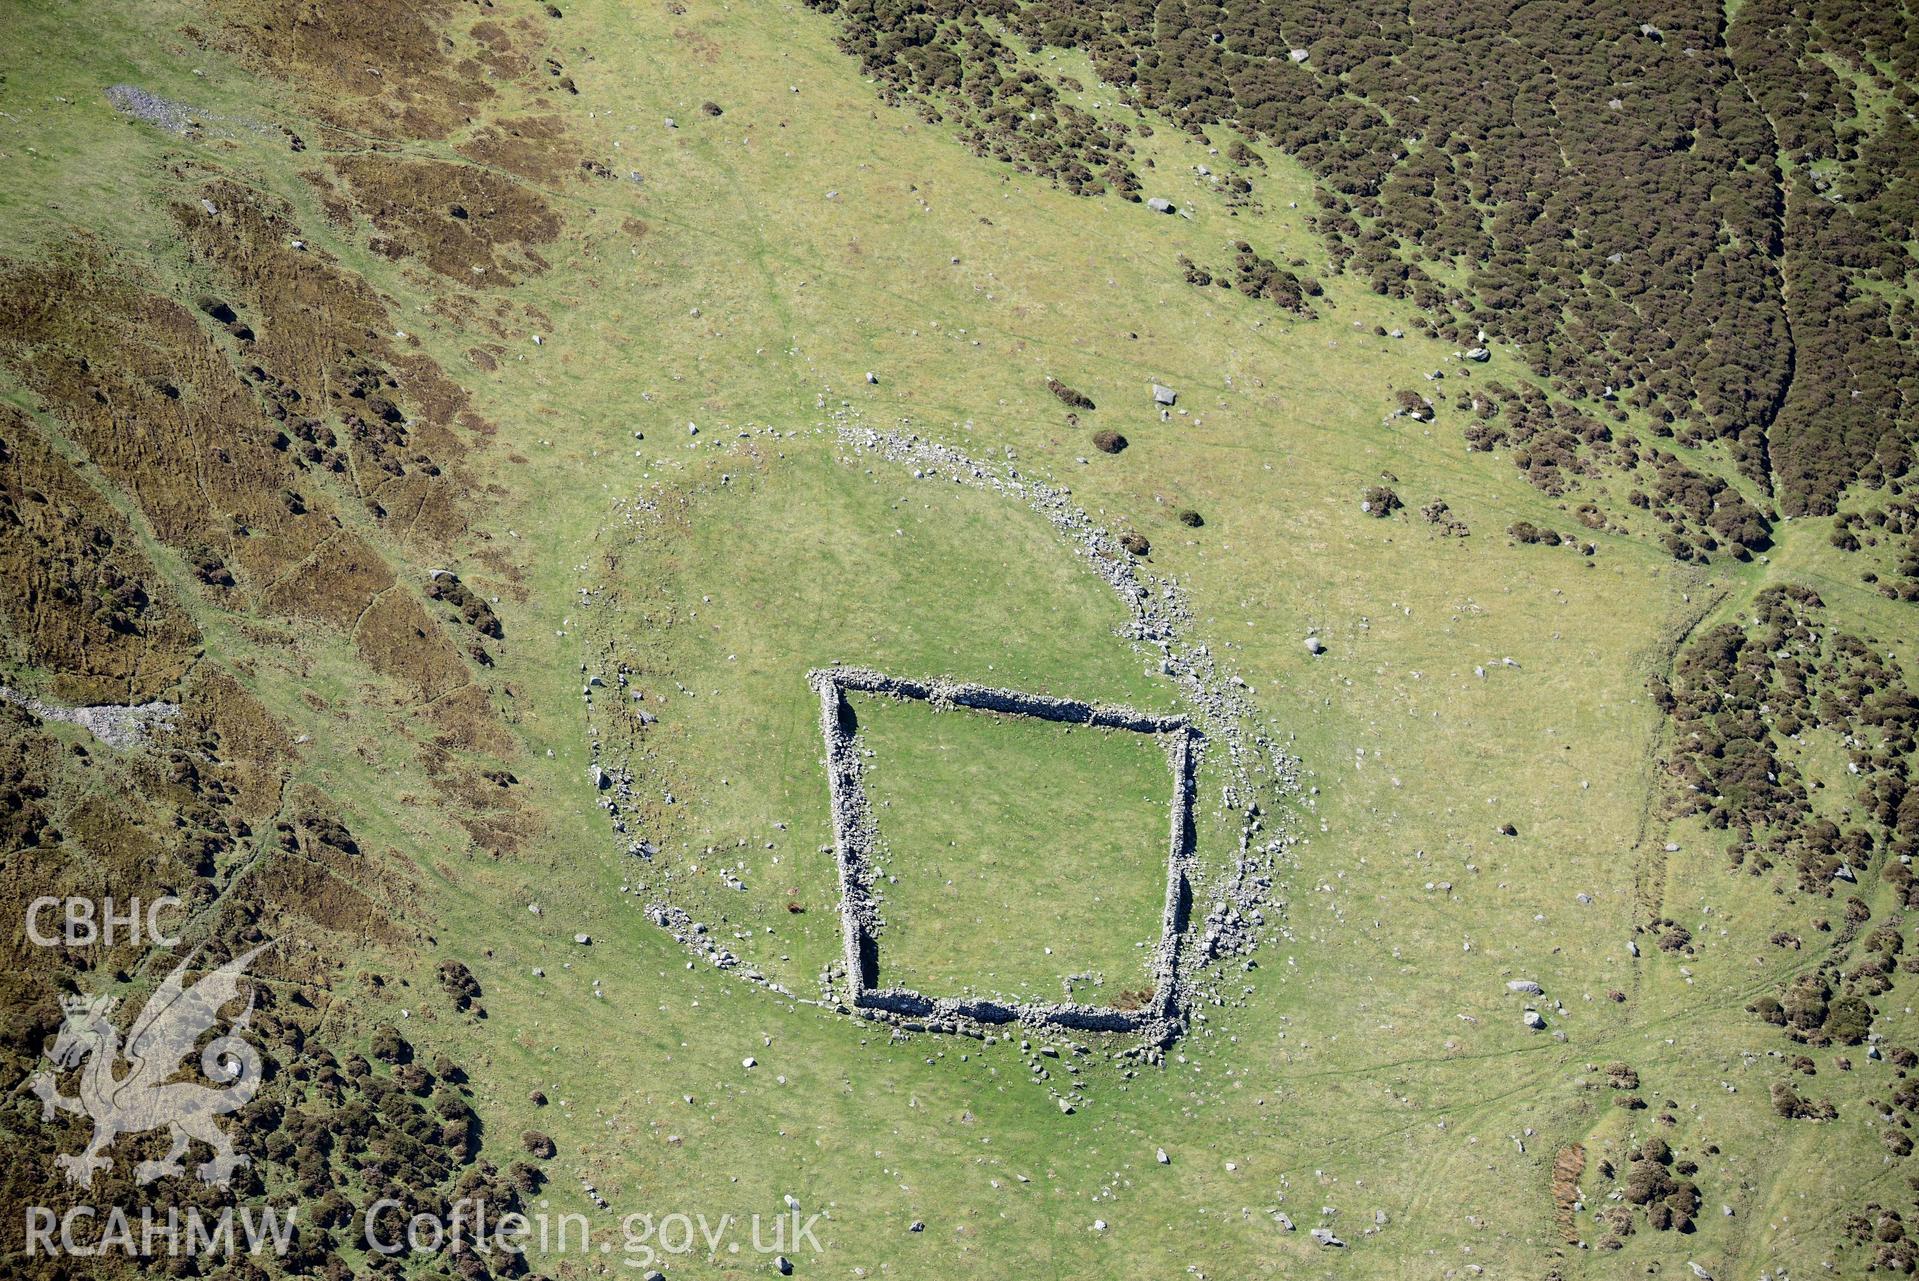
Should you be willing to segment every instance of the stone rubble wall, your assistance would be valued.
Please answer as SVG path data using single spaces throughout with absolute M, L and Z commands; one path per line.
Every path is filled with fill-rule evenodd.
M 129 705 L 111 704 L 67 707 L 0 685 L 0 699 L 16 704 L 41 720 L 74 724 L 89 731 L 96 739 L 112 747 L 127 749 L 143 746 L 158 730 L 171 728 L 181 709 L 179 704 L 163 702 Z

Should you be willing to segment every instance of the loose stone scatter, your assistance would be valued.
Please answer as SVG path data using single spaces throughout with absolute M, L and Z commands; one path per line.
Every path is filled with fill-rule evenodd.
M 0 686 L 0 699 L 16 704 L 42 720 L 74 724 L 89 731 L 95 738 L 111 747 L 127 749 L 142 746 L 159 730 L 170 728 L 181 709 L 177 703 L 157 702 L 134 705 L 100 705 L 68 707 L 52 703 L 5 686 Z

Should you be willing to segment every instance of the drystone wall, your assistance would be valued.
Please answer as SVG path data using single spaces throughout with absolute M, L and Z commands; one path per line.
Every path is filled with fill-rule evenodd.
M 1183 715 L 1153 715 L 1135 709 L 953 681 L 892 676 L 867 667 L 834 667 L 810 672 L 808 678 L 819 694 L 841 899 L 839 903 L 850 1004 L 870 1015 L 944 1026 L 963 1019 L 990 1026 L 1018 1022 L 1040 1028 L 1144 1034 L 1149 1043 L 1162 1046 L 1176 1035 L 1183 1008 L 1179 955 L 1192 894 L 1194 773 L 1198 736 Z M 1173 784 L 1165 898 L 1160 936 L 1151 959 L 1152 997 L 1142 1009 L 1132 1010 L 1070 1002 L 1025 1002 L 930 996 L 907 988 L 877 986 L 880 916 L 872 888 L 877 835 L 862 786 L 855 719 L 845 697 L 848 691 L 922 702 L 930 706 L 995 715 L 1024 716 L 1062 724 L 1116 729 L 1160 737 L 1166 746 Z

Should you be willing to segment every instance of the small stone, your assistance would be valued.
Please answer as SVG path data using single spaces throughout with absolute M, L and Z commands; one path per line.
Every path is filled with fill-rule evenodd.
M 749 1070 L 753 1069 L 757 1067 L 757 1062 L 754 1057 L 748 1056 L 742 1060 L 742 1067 Z

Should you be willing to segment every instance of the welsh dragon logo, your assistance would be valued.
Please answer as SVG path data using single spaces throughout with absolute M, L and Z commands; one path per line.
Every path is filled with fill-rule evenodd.
M 226 1188 L 235 1170 L 247 1164 L 215 1120 L 240 1108 L 256 1094 L 260 1081 L 260 1057 L 238 1034 L 246 1028 L 252 1011 L 252 991 L 246 990 L 246 1006 L 231 1022 L 231 1032 L 210 1041 L 200 1053 L 200 1067 L 208 1079 L 224 1083 L 214 1088 L 174 1077 L 201 1037 L 219 1023 L 221 1010 L 242 996 L 241 981 L 248 966 L 271 942 L 232 960 L 188 987 L 184 981 L 191 957 L 172 972 L 146 1002 L 123 1042 L 111 1019 L 117 998 L 81 995 L 63 998 L 64 1020 L 48 1056 L 61 1072 L 82 1064 L 77 1098 L 60 1095 L 53 1072 L 41 1071 L 28 1084 L 42 1103 L 42 1120 L 50 1120 L 57 1109 L 86 1115 L 94 1122 L 93 1138 L 80 1156 L 62 1154 L 56 1159 L 72 1184 L 89 1188 L 95 1171 L 113 1167 L 106 1151 L 119 1136 L 166 1127 L 172 1143 L 163 1159 L 140 1162 L 134 1170 L 137 1184 L 184 1172 L 181 1159 L 196 1139 L 212 1148 L 212 1158 L 197 1168 L 201 1181 Z

